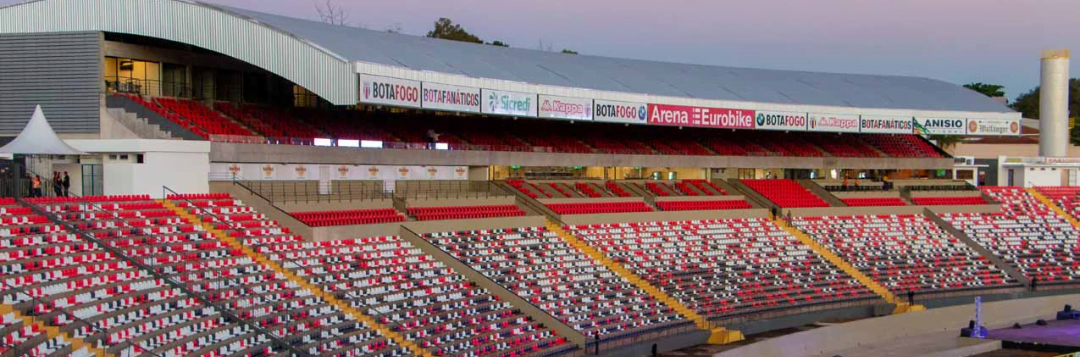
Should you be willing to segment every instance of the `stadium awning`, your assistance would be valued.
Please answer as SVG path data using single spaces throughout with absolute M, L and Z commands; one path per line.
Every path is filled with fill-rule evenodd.
M 20 134 L 8 144 L 0 148 L 0 153 L 11 154 L 44 155 L 84 155 L 87 154 L 74 148 L 58 137 L 48 122 L 39 104 L 36 108 L 30 120 Z

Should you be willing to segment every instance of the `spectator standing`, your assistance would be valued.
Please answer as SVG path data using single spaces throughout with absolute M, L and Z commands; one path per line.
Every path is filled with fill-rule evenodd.
M 62 181 L 63 191 L 63 196 L 65 197 L 69 197 L 70 193 L 70 186 L 71 184 L 70 177 L 66 171 L 65 170 Z
M 849 182 L 849 178 L 846 176 L 845 176 L 842 182 L 841 190 L 843 191 L 847 191 L 848 190 Z
M 429 129 L 427 133 L 427 136 L 429 140 L 429 149 L 435 149 L 441 134 L 437 132 L 433 129 Z
M 54 172 L 54 176 L 52 180 L 52 184 L 53 192 L 55 197 L 62 197 L 63 193 L 62 183 L 62 179 L 59 172 Z
M 42 188 L 41 190 L 42 182 L 40 176 L 34 175 L 32 179 L 32 184 L 31 197 L 42 197 Z

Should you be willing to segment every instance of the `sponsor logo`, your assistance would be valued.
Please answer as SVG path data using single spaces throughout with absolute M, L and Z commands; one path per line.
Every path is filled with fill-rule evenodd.
M 429 172 L 429 177 L 433 178 L 437 176 L 438 171 L 437 168 L 433 167 L 429 167 L 427 170 L 428 174 Z
M 857 129 L 859 126 L 859 120 L 855 118 L 843 118 L 824 116 L 811 121 L 809 126 L 812 128 L 827 128 L 844 130 Z
M 1010 123 L 1010 132 L 1013 134 L 1019 134 L 1020 132 L 1020 123 L 1018 122 L 1014 122 Z
M 464 167 L 457 167 L 455 170 L 456 175 L 460 178 L 465 176 L 466 170 Z
M 968 123 L 968 132 L 971 133 L 977 133 L 979 130 L 979 126 L 977 122 L 973 120 Z
M 306 177 L 306 173 L 308 170 L 305 166 L 301 165 L 300 165 L 295 168 L 295 172 L 296 172 L 298 178 L 301 178 Z
M 769 127 L 773 126 L 780 127 L 802 127 L 806 126 L 806 116 L 799 114 L 769 114 L 758 112 L 755 122 L 758 127 Z
M 240 166 L 239 165 L 234 163 L 228 167 L 228 170 L 231 174 L 233 179 L 238 177 L 241 170 Z
M 338 171 L 340 177 L 347 177 L 349 173 L 349 167 L 344 165 L 340 165 L 338 169 L 337 171 Z
M 373 166 L 368 169 L 368 170 L 370 177 L 378 177 L 380 172 L 378 167 Z
M 470 92 L 454 90 L 431 89 L 423 88 L 423 101 L 426 103 L 476 107 L 480 105 L 480 94 L 476 92 Z
M 501 95 L 497 92 L 491 90 L 488 97 L 488 106 L 491 112 L 504 112 L 508 113 L 529 112 L 532 104 L 531 97 L 519 98 L 516 99 L 509 95 Z
M 755 111 L 749 110 L 694 107 L 684 106 L 649 104 L 649 124 L 707 127 L 724 128 L 753 128 Z
M 861 129 L 864 131 L 876 131 L 911 132 L 913 129 L 913 123 L 911 119 L 868 119 L 864 118 L 861 122 Z
M 922 135 L 939 134 L 965 134 L 965 119 L 917 119 L 914 124 L 914 131 L 918 134 Z
M 636 106 L 632 105 L 627 105 L 605 104 L 597 103 L 595 106 L 595 113 L 596 117 L 634 120 L 645 121 L 648 114 L 647 106 L 643 105 Z
M 414 103 L 420 100 L 418 87 L 391 83 L 381 82 L 374 80 L 365 84 L 365 99 L 406 102 Z
M 541 111 L 548 112 L 558 113 L 565 117 L 574 117 L 572 118 L 583 117 L 587 118 L 591 116 L 591 110 L 590 106 L 577 103 L 573 103 L 556 100 L 545 99 L 541 105 Z

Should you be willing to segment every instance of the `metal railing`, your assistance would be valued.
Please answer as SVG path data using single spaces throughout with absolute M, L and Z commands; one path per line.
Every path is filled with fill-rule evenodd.
M 193 98 L 193 93 L 192 86 L 186 83 L 156 80 L 144 79 L 129 77 L 112 76 L 103 78 L 106 92 L 125 93 L 154 96 L 164 96 L 188 98 Z
M 390 197 L 384 190 L 382 181 L 254 181 L 234 180 L 233 182 L 271 203 L 303 203 L 368 201 L 390 199 Z
M 439 181 L 397 181 L 393 194 L 394 198 L 410 200 L 425 199 L 459 199 L 501 197 L 508 197 L 513 196 L 489 181 L 437 180 Z

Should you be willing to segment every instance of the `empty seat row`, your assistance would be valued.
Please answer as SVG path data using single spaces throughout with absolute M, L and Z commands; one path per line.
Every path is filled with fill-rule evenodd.
M 650 212 L 654 210 L 642 201 L 632 201 L 630 202 L 613 202 L 591 203 L 550 203 L 546 205 L 559 215 L 588 214 L 620 213 L 641 212 Z
M 854 207 L 877 206 L 905 206 L 908 204 L 899 197 L 853 197 L 851 198 L 840 198 L 840 200 L 849 206 Z
M 400 222 L 406 221 L 406 217 L 393 208 L 381 208 L 377 209 L 345 210 L 329 211 L 293 212 L 291 215 L 305 224 L 314 227 L 349 225 L 357 225 Z
M 661 210 L 666 211 L 708 210 L 720 210 L 743 209 L 749 209 L 753 207 L 744 200 L 703 200 L 701 201 L 657 201 L 656 204 Z
M 917 205 L 983 205 L 988 203 L 980 196 L 961 196 L 959 197 L 912 197 L 911 201 Z
M 511 204 L 505 205 L 460 206 L 420 207 L 408 207 L 408 214 L 414 216 L 420 221 L 437 220 L 458 219 L 471 219 L 525 216 L 526 212 L 521 209 L 518 206 Z

